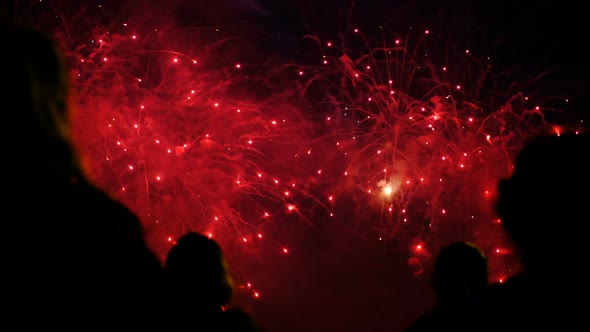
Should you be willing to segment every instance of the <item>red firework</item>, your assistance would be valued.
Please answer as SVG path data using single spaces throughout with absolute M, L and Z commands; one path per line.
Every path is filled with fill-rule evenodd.
M 296 105 L 289 85 L 284 84 L 284 75 L 277 74 L 277 64 L 253 63 L 246 57 L 240 57 L 238 50 L 250 47 L 247 42 L 221 28 L 189 28 L 136 20 L 138 16 L 126 11 L 119 12 L 102 6 L 91 10 L 74 10 L 70 15 L 65 8 L 52 8 L 61 22 L 68 22 L 52 28 L 65 44 L 77 97 L 75 137 L 89 174 L 96 183 L 134 211 L 143 221 L 150 244 L 162 259 L 178 237 L 191 230 L 206 234 L 220 242 L 236 269 L 246 278 L 248 265 L 264 259 L 263 250 L 282 255 L 289 254 L 288 238 L 279 223 L 290 220 L 306 220 L 305 212 L 299 209 L 298 200 L 305 191 L 298 180 L 297 169 L 291 161 L 308 139 L 309 125 Z M 259 292 L 249 285 L 253 297 L 260 297 Z
M 223 46 L 222 41 L 199 54 L 190 53 L 160 45 L 159 30 L 144 43 L 135 34 L 111 33 L 101 36 L 91 54 L 80 59 L 76 76 L 86 77 L 77 81 L 80 89 L 79 143 L 92 168 L 91 173 L 94 179 L 137 212 L 144 220 L 148 229 L 158 226 L 157 235 L 169 242 L 189 230 L 199 231 L 226 241 L 248 242 L 271 235 L 272 216 L 295 210 L 286 191 L 293 191 L 290 172 L 284 154 L 296 147 L 305 133 L 305 125 L 297 109 L 278 97 L 256 98 L 253 91 L 246 91 L 252 80 L 244 81 L 240 62 L 220 63 L 214 48 Z M 183 40 L 194 40 L 201 36 L 178 36 L 178 32 L 165 32 Z
M 497 219 L 492 210 L 497 180 L 511 172 L 511 158 L 528 136 L 556 128 L 545 120 L 546 110 L 513 85 L 498 87 L 490 58 L 436 43 L 428 30 L 419 34 L 416 41 L 381 32 L 377 43 L 368 40 L 356 29 L 343 33 L 342 43 L 311 38 L 321 47 L 316 66 L 268 62 L 266 57 L 246 56 L 254 52 L 244 30 L 231 33 L 220 27 L 197 28 L 177 22 L 172 13 L 175 6 L 136 9 L 130 5 L 115 4 L 83 7 L 60 2 L 35 4 L 26 10 L 38 26 L 55 31 L 63 40 L 72 64 L 72 74 L 78 97 L 77 141 L 94 180 L 137 213 L 143 221 L 154 249 L 163 257 L 175 239 L 190 229 L 218 238 L 233 261 L 244 267 L 265 248 L 281 254 L 289 253 L 289 236 L 301 223 L 287 223 L 291 219 L 307 221 L 328 218 L 338 224 L 349 225 L 360 236 L 406 249 L 411 263 L 420 272 L 433 251 L 451 240 L 462 239 L 474 241 L 487 249 L 496 280 L 508 274 L 513 265 Z M 142 15 L 152 11 L 159 15 Z
M 441 246 L 457 240 L 472 241 L 485 248 L 490 257 L 493 279 L 500 280 L 517 267 L 505 240 L 493 207 L 497 181 L 511 173 L 512 158 L 523 142 L 532 135 L 555 130 L 555 126 L 546 121 L 547 111 L 526 96 L 521 84 L 499 86 L 491 58 L 472 54 L 469 50 L 457 51 L 448 46 L 430 47 L 438 41 L 432 40 L 430 31 L 424 31 L 413 39 L 411 34 L 405 39 L 381 31 L 377 42 L 370 41 L 355 28 L 344 35 L 341 43 L 309 37 L 319 48 L 318 64 L 301 71 L 300 93 L 322 110 L 325 134 L 308 145 L 309 159 L 314 161 L 326 189 L 334 200 L 346 200 L 347 212 L 354 212 L 354 229 L 366 237 L 405 248 L 410 256 L 409 263 L 422 272 L 425 263 Z

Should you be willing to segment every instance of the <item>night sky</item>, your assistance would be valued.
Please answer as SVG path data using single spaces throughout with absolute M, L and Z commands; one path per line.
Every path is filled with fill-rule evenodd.
M 243 61 L 268 57 L 274 61 L 309 64 L 317 62 L 317 54 L 309 51 L 309 44 L 302 38 L 307 35 L 321 36 L 322 40 L 339 40 L 341 33 L 354 27 L 377 39 L 380 29 L 398 32 L 401 38 L 411 32 L 429 30 L 431 34 L 460 50 L 469 49 L 473 55 L 491 58 L 490 65 L 498 75 L 498 86 L 507 87 L 515 83 L 526 93 L 548 107 L 564 109 L 578 119 L 584 119 L 589 98 L 590 52 L 588 45 L 588 18 L 582 4 L 572 1 L 479 1 L 397 1 L 375 0 L 356 1 L 320 0 L 236 0 L 194 1 L 174 0 L 167 2 L 169 16 L 148 11 L 133 18 L 138 22 L 160 22 L 170 19 L 178 26 L 223 26 L 227 29 L 253 35 L 240 55 Z M 250 292 L 237 291 L 236 302 L 250 310 L 267 331 L 400 331 L 433 304 L 433 294 L 427 283 L 427 273 L 417 275 L 404 253 L 390 251 L 369 243 L 359 235 L 357 224 L 330 224 L 319 221 L 311 230 L 292 229 L 288 243 L 294 250 L 278 259 L 272 255 L 269 259 L 272 270 L 265 270 L 261 261 L 250 266 L 263 272 L 255 273 L 257 283 L 262 289 L 260 299 L 252 299 Z M 1 17 L 26 23 L 34 22 L 45 13 L 42 7 L 36 7 L 28 1 L 5 1 L 0 6 Z M 150 1 L 50 1 L 74 13 L 85 7 L 95 8 L 97 4 L 121 9 L 149 7 Z M 348 207 L 344 198 L 335 209 L 344 215 Z M 440 54 L 433 52 L 432 57 L 443 57 L 449 48 L 441 48 Z

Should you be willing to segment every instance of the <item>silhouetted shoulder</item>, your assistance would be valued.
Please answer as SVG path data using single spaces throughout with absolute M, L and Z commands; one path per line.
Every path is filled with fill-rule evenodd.
M 223 327 L 222 331 L 233 332 L 262 332 L 261 327 L 257 324 L 249 313 L 239 308 L 228 308 L 223 314 L 223 321 L 222 325 Z
M 421 332 L 434 331 L 438 328 L 440 328 L 440 319 L 439 312 L 436 308 L 426 313 L 414 321 L 404 332 Z
M 81 223 L 83 228 L 81 239 L 92 242 L 90 248 L 95 248 L 97 257 L 103 257 L 105 266 L 110 268 L 113 273 L 112 278 L 117 281 L 124 275 L 129 276 L 129 280 L 122 279 L 123 285 L 132 286 L 143 286 L 156 285 L 161 277 L 162 271 L 161 264 L 145 244 L 143 229 L 140 220 L 125 206 L 89 183 L 77 184 L 71 193 L 72 201 L 77 203 L 77 207 L 71 219 L 72 223 Z
M 123 241 L 139 245 L 143 245 L 144 239 L 143 229 L 140 221 L 132 211 L 112 197 L 95 187 L 89 183 L 83 182 L 73 186 L 72 190 L 69 194 L 77 204 L 77 211 L 86 215 L 86 221 L 90 223 L 95 222 L 99 223 L 98 227 L 105 227 L 101 230 L 107 231 L 111 238 L 119 238 Z
M 109 286 L 122 286 L 129 287 L 155 285 L 162 276 L 161 264 L 145 243 L 140 220 L 126 207 L 84 180 L 79 180 L 73 183 L 58 181 L 39 186 L 38 190 L 32 190 L 25 197 L 18 193 L 13 194 L 4 208 L 12 217 L 4 222 L 3 240 L 0 246 L 4 248 L 3 254 L 5 271 L 3 276 L 10 284 L 28 287 L 59 286 L 73 287 L 82 286 L 98 287 Z
M 491 289 L 489 300 L 486 304 L 486 309 L 488 317 L 487 331 L 547 331 L 551 330 L 558 331 L 577 331 L 588 330 L 590 324 L 587 319 L 587 301 L 590 296 L 590 288 L 583 288 L 576 284 L 570 284 L 557 282 L 552 284 L 542 280 L 536 280 L 525 275 L 518 275 L 508 279 L 504 284 L 496 284 Z

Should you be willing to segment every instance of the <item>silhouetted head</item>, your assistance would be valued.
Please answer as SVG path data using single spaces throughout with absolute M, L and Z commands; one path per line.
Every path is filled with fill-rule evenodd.
M 481 250 L 476 246 L 470 243 L 464 242 L 456 242 L 445 247 L 441 250 L 436 259 L 431 281 L 437 295 L 440 304 L 461 301 L 472 297 L 481 295 L 487 288 L 488 284 L 488 272 L 487 259 Z
M 19 26 L 0 24 L 0 41 L 3 45 L 3 49 L 0 53 L 0 64 L 5 67 L 0 76 L 0 98 L 3 122 L 6 128 L 1 131 L 2 150 L 5 155 L 10 156 L 10 163 L 4 167 L 12 167 L 12 171 L 30 172 L 33 165 L 37 168 L 50 167 L 53 172 L 69 172 L 74 166 L 74 156 L 70 145 L 71 139 L 69 117 L 69 74 L 57 43 L 51 38 L 42 32 Z
M 504 227 L 522 256 L 525 270 L 552 278 L 562 274 L 569 275 L 568 271 L 582 267 L 580 260 L 586 261 L 589 251 L 586 244 L 590 224 L 590 157 L 590 137 L 586 134 L 567 134 L 559 136 L 543 136 L 534 138 L 521 150 L 516 160 L 513 174 L 510 178 L 500 181 L 498 201 L 496 207 L 498 216 L 502 219 Z
M 229 303 L 232 293 L 232 281 L 229 274 L 227 264 L 223 253 L 217 242 L 201 234 L 190 232 L 181 237 L 176 244 L 170 251 L 167 257 L 164 268 L 167 278 L 168 286 L 185 294 L 187 299 L 194 301 L 196 305 L 210 306 L 216 309 Z

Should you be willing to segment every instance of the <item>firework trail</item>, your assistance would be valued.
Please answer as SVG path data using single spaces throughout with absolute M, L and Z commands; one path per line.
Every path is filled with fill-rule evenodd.
M 339 42 L 308 36 L 320 52 L 305 55 L 316 62 L 273 62 L 245 35 L 255 30 L 214 26 L 194 27 L 205 15 L 189 16 L 190 6 L 180 1 L 161 6 L 137 6 L 121 3 L 76 5 L 60 2 L 30 4 L 16 11 L 35 20 L 34 24 L 59 35 L 67 50 L 77 94 L 76 140 L 92 178 L 141 217 L 151 244 L 162 258 L 178 236 L 191 229 L 217 238 L 248 281 L 247 270 L 259 268 L 268 252 L 286 254 L 300 243 L 288 243 L 299 229 L 327 221 L 348 226 L 359 236 L 407 251 L 410 264 L 420 273 L 438 247 L 456 239 L 476 241 L 489 252 L 494 278 L 503 278 L 513 266 L 499 223 L 491 211 L 497 180 L 511 173 L 512 157 L 526 138 L 539 132 L 564 130 L 545 120 L 548 113 L 541 100 L 529 100 L 522 84 L 500 85 L 491 59 L 441 42 L 429 31 L 408 33 L 405 38 L 381 30 L 371 39 L 356 29 L 343 32 Z
M 496 280 L 502 279 L 516 267 L 498 220 L 492 212 L 497 181 L 511 173 L 513 156 L 527 138 L 540 133 L 554 132 L 558 134 L 561 129 L 547 120 L 546 115 L 557 110 L 543 108 L 528 98 L 522 84 L 498 85 L 501 75 L 494 71 L 492 58 L 472 54 L 469 50 L 457 50 L 433 37 L 431 31 L 411 32 L 404 38 L 380 30 L 375 41 L 354 28 L 337 42 L 313 36 L 308 37 L 318 48 L 317 65 L 301 69 L 299 93 L 318 109 L 323 118 L 325 132 L 306 147 L 308 154 L 303 154 L 316 169 L 315 179 L 321 174 L 320 184 L 333 200 L 344 199 L 355 206 L 353 228 L 361 235 L 407 251 L 410 257 L 409 262 L 419 273 L 437 249 L 451 241 L 464 240 L 477 242 L 489 252 L 492 274 Z
M 241 57 L 239 52 L 252 47 L 239 36 L 220 27 L 206 28 L 178 27 L 164 10 L 161 21 L 138 20 L 138 15 L 123 8 L 100 6 L 84 8 L 43 7 L 50 26 L 66 45 L 77 95 L 75 131 L 76 141 L 89 174 L 95 182 L 133 210 L 143 221 L 150 244 L 162 259 L 178 237 L 189 231 L 201 232 L 219 240 L 243 278 L 247 281 L 247 265 L 260 266 L 268 251 L 284 255 L 289 253 L 288 234 L 280 223 L 294 220 L 310 226 L 305 214 L 298 206 L 299 197 L 312 198 L 298 180 L 297 168 L 290 162 L 308 139 L 310 125 L 297 105 L 290 86 L 275 64 L 251 62 L 252 54 Z M 260 294 L 247 284 L 255 298 Z

